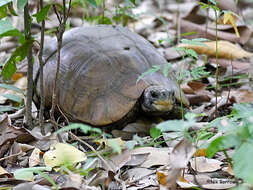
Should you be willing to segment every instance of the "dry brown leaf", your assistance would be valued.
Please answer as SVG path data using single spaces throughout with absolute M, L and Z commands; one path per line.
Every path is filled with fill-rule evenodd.
M 30 157 L 29 158 L 29 167 L 33 167 L 40 164 L 40 153 L 41 153 L 40 149 L 36 148 L 35 148 L 32 153 Z
M 160 166 L 169 164 L 170 163 L 169 158 L 169 153 L 171 152 L 171 148 L 160 148 L 146 147 L 142 147 L 144 148 L 140 148 L 133 150 L 133 155 L 137 154 L 141 154 L 145 156 L 145 154 L 149 154 L 145 161 L 140 165 L 142 167 L 149 168 L 153 166 L 157 166 L 160 165 Z
M 5 170 L 5 169 L 0 166 L 0 175 L 4 175 L 9 173 Z
M 248 103 L 253 102 L 253 92 L 250 91 L 246 89 L 237 89 L 235 90 L 231 90 L 230 93 L 230 99 L 232 102 L 239 103 Z M 226 95 L 230 92 L 223 92 L 224 96 L 228 96 Z
M 165 169 L 161 170 L 158 170 L 158 171 L 157 175 L 159 180 L 160 188 L 164 189 L 165 187 L 168 188 L 174 187 L 176 183 L 176 181 L 180 175 L 181 174 L 181 170 L 186 167 L 189 161 L 193 155 L 196 150 L 193 146 L 188 140 L 184 138 L 175 146 L 172 152 L 169 156 L 169 160 L 168 165 Z
M 227 41 L 218 41 L 218 54 L 219 58 L 236 59 L 245 58 L 253 56 L 253 53 L 248 52 L 237 46 Z M 209 42 L 203 42 L 206 46 L 195 45 L 185 44 L 180 44 L 179 47 L 182 47 L 191 49 L 195 50 L 198 54 L 204 54 L 213 57 L 217 56 L 216 55 L 216 41 L 213 41 Z
M 228 164 L 228 167 L 226 171 L 231 175 L 234 176 L 234 172 L 232 167 L 231 164 Z
M 201 148 L 199 149 L 195 152 L 194 156 L 199 157 L 203 157 L 201 156 L 206 157 L 206 149 L 205 148 Z
M 195 34 L 187 36 L 184 37 L 189 39 L 200 38 L 206 38 L 211 40 L 215 40 L 216 38 L 216 30 L 213 28 L 208 27 L 207 31 L 206 29 L 206 25 L 204 24 L 199 24 L 193 23 L 189 21 L 182 19 L 181 22 L 181 33 L 186 33 L 190 31 L 192 32 L 196 32 Z M 246 26 L 244 25 L 242 26 L 237 26 L 239 32 L 241 36 L 240 38 L 237 37 L 235 33 L 231 33 L 230 30 L 223 31 L 221 30 L 218 31 L 218 39 L 221 40 L 225 40 L 233 42 L 237 42 L 241 44 L 244 44 L 248 42 L 251 38 L 252 31 Z M 231 26 L 223 25 L 231 28 Z
M 192 158 L 190 162 L 191 163 L 191 167 L 196 171 L 201 172 L 211 172 L 221 169 L 221 166 L 222 162 L 215 159 L 210 159 L 203 157 L 195 157 L 197 158 Z

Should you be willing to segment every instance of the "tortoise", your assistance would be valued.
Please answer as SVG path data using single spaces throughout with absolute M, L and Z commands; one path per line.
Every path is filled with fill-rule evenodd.
M 159 65 L 163 66 L 168 63 L 165 59 L 149 42 L 139 35 L 124 27 L 108 25 L 98 25 L 94 26 L 90 26 L 74 28 L 64 33 L 61 54 L 61 62 L 57 84 L 57 105 L 69 120 L 82 122 L 96 126 L 103 126 L 112 124 L 124 120 L 128 120 L 137 113 L 142 112 L 151 115 L 160 115 L 167 114 L 172 111 L 175 103 L 175 98 L 179 101 L 180 91 L 178 85 L 172 72 L 170 72 L 166 78 L 161 71 L 146 75 L 138 81 L 140 75 L 155 65 Z M 47 44 L 43 53 L 43 58 L 45 62 L 44 71 L 44 81 L 45 103 L 46 107 L 50 107 L 57 64 L 57 42 L 55 38 Z M 38 77 L 38 62 L 35 66 L 34 79 Z M 189 105 L 188 101 L 182 92 L 182 99 L 184 104 Z M 38 85 L 36 86 L 37 94 L 40 94 Z

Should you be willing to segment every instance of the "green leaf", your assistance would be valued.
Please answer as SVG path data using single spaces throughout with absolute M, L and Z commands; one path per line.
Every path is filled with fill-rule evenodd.
M 234 134 L 228 134 L 230 135 L 222 136 L 221 136 L 212 141 L 208 147 L 206 151 L 208 157 L 212 157 L 216 152 L 227 149 L 228 148 L 238 146 L 242 143 L 241 142 L 240 138 L 238 138 L 238 136 Z
M 183 132 L 193 125 L 194 123 L 186 121 L 180 120 L 167 120 L 169 121 L 162 122 L 157 125 L 156 128 L 160 129 L 163 132 L 170 131 Z
M 133 140 L 129 140 L 131 141 L 127 141 L 125 145 L 129 150 L 135 149 L 134 148 L 137 143 L 137 141 Z
M 195 39 L 190 40 L 186 39 L 182 39 L 181 42 L 185 44 L 195 45 L 207 47 L 207 45 L 201 42 L 208 41 L 207 39 L 201 38 L 197 38 Z
M 155 139 L 156 138 L 157 138 L 161 135 L 161 131 L 157 128 L 153 127 L 150 129 L 150 136 Z
M 56 134 L 66 131 L 75 129 L 79 129 L 82 130 L 83 133 L 87 134 L 89 132 L 94 132 L 100 134 L 102 133 L 101 129 L 92 127 L 91 126 L 80 123 L 75 123 L 71 124 L 67 126 L 62 128 L 56 132 Z
M 39 23 L 45 19 L 46 18 L 49 11 L 51 7 L 51 4 L 49 4 L 44 7 L 43 8 L 39 13 L 33 15 L 33 17 L 36 17 L 37 23 Z
M 108 145 L 112 148 L 113 152 L 117 152 L 119 155 L 122 151 L 122 150 L 118 142 L 114 139 L 108 139 Z
M 59 190 L 58 186 L 57 185 L 54 181 L 54 179 L 50 177 L 50 176 L 45 173 L 40 171 L 41 170 L 36 170 L 35 168 L 34 173 L 40 174 L 39 175 L 46 179 L 49 183 L 51 183 L 54 188 L 54 189 Z
M 16 71 L 16 64 L 18 61 L 22 61 L 26 56 L 27 55 L 30 48 L 33 42 L 34 41 L 26 41 L 24 44 L 16 48 L 16 49 L 12 54 L 10 58 L 9 58 L 2 71 L 2 75 L 4 80 L 11 78 L 11 77 Z
M 197 67 L 193 69 L 192 68 L 191 75 L 193 79 L 193 80 L 197 80 L 208 76 L 209 74 L 210 76 L 210 72 L 205 71 L 205 66 L 200 66 L 202 67 Z
M 18 0 L 17 7 L 19 10 L 23 10 L 28 1 L 29 0 Z
M 7 62 L 4 66 L 3 70 L 2 71 L 2 75 L 5 81 L 6 80 L 7 80 L 11 78 L 12 76 L 16 71 L 16 63 L 14 62 Z
M 5 19 L 0 20 L 0 38 L 6 36 L 20 36 L 22 35 L 21 32 L 20 32 L 12 26 L 10 19 L 7 18 Z
M 160 71 L 160 67 L 162 66 L 158 65 L 155 65 L 153 66 L 149 69 L 143 73 L 139 76 L 136 83 L 140 82 L 138 81 L 140 80 L 146 76 L 147 75 L 157 72 L 159 69 Z
M 24 93 L 21 89 L 16 87 L 16 86 L 13 85 L 0 83 L 0 88 L 4 88 L 10 90 L 11 90 L 24 95 Z
M 13 2 L 13 0 L 1 0 L 0 3 L 0 7 L 1 7 L 9 3 L 9 2 Z
M 188 32 L 180 34 L 181 37 L 188 36 L 196 34 L 196 32 Z
M 15 11 L 13 7 L 13 3 L 12 2 L 8 4 L 8 8 L 10 13 L 14 16 L 18 16 L 18 15 Z
M 33 167 L 31 168 L 25 168 L 19 169 L 15 171 L 14 170 L 14 175 L 15 179 L 23 180 L 27 180 L 29 181 L 33 180 L 33 173 L 38 173 L 38 171 L 50 171 L 53 169 L 50 167 Z
M 98 22 L 97 20 L 98 24 L 104 24 L 111 25 L 112 23 L 111 19 L 108 17 L 103 17 L 102 15 L 98 17 Z
M 136 4 L 135 0 L 129 0 L 135 5 Z
M 214 5 L 217 5 L 216 1 L 212 0 L 208 0 Z
M 162 71 L 164 76 L 167 78 L 168 74 L 171 69 L 171 64 L 169 63 L 167 63 L 164 67 Z
M 253 156 L 253 143 L 251 142 L 245 142 L 237 149 L 232 158 L 233 158 L 234 164 L 233 170 L 236 177 L 238 178 L 242 178 L 244 182 L 249 184 L 252 185 L 253 185 L 253 172 L 252 174 L 253 168 L 252 160 Z
M 23 99 L 21 97 L 14 94 L 0 94 L 2 96 L 10 100 L 15 102 L 22 103 Z
M 0 113 L 1 113 L 12 111 L 20 109 L 19 108 L 8 106 L 0 106 Z
M 88 0 L 89 3 L 95 8 L 97 8 L 97 4 L 95 0 Z
M 7 15 L 7 5 L 0 7 L 0 19 L 5 18 Z
M 198 59 L 198 54 L 196 53 L 197 52 L 192 49 L 185 49 L 184 51 L 185 53 L 193 58 Z

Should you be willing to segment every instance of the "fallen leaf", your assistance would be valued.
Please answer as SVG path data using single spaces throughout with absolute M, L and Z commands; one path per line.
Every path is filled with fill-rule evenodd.
M 50 147 L 51 150 L 47 151 L 44 155 L 43 158 L 46 166 L 54 167 L 64 165 L 72 165 L 83 161 L 87 159 L 85 153 L 72 146 L 68 144 L 60 143 L 58 143 Z
M 215 159 L 209 159 L 205 157 L 195 157 L 197 158 L 193 158 L 190 160 L 191 166 L 195 171 L 202 172 L 211 172 L 216 171 L 222 168 L 221 167 L 222 162 Z
M 199 157 L 206 157 L 206 149 L 205 148 L 201 148 L 197 150 L 194 154 L 194 156 Z
M 40 164 L 40 153 L 41 153 L 40 149 L 36 148 L 34 148 L 34 150 L 32 152 L 31 156 L 29 158 L 29 167 L 33 167 Z
M 9 173 L 5 170 L 5 169 L 0 166 L 0 175 L 4 175 Z
M 223 23 L 226 24 L 230 24 L 232 25 L 237 36 L 238 37 L 240 37 L 240 35 L 237 28 L 236 23 L 237 17 L 234 16 L 234 14 L 233 16 L 231 12 L 226 12 L 224 15 Z
M 181 173 L 181 170 L 186 167 L 190 159 L 193 155 L 196 150 L 193 146 L 188 140 L 184 138 L 175 146 L 172 152 L 169 156 L 169 163 L 166 168 L 162 170 L 158 170 L 157 176 L 158 175 L 159 175 L 158 178 L 160 178 L 159 185 L 160 183 L 160 188 L 164 188 L 163 189 L 167 188 L 171 188 L 175 186 L 177 180 Z
M 253 53 L 248 52 L 239 47 L 235 45 L 230 42 L 226 41 L 218 41 L 218 57 L 221 58 L 232 59 L 236 59 L 245 58 L 253 56 Z M 179 47 L 189 48 L 194 50 L 195 51 L 199 54 L 204 54 L 213 57 L 217 56 L 216 55 L 216 41 L 213 41 L 209 42 L 204 42 L 202 43 L 206 45 L 204 46 L 197 45 L 183 44 L 179 44 Z

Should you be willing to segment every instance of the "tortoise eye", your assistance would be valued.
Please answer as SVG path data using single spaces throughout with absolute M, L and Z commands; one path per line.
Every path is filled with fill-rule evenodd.
M 124 47 L 124 50 L 130 50 L 130 47 Z
M 155 91 L 151 91 L 151 93 L 150 91 L 151 97 L 156 98 L 160 95 Z

